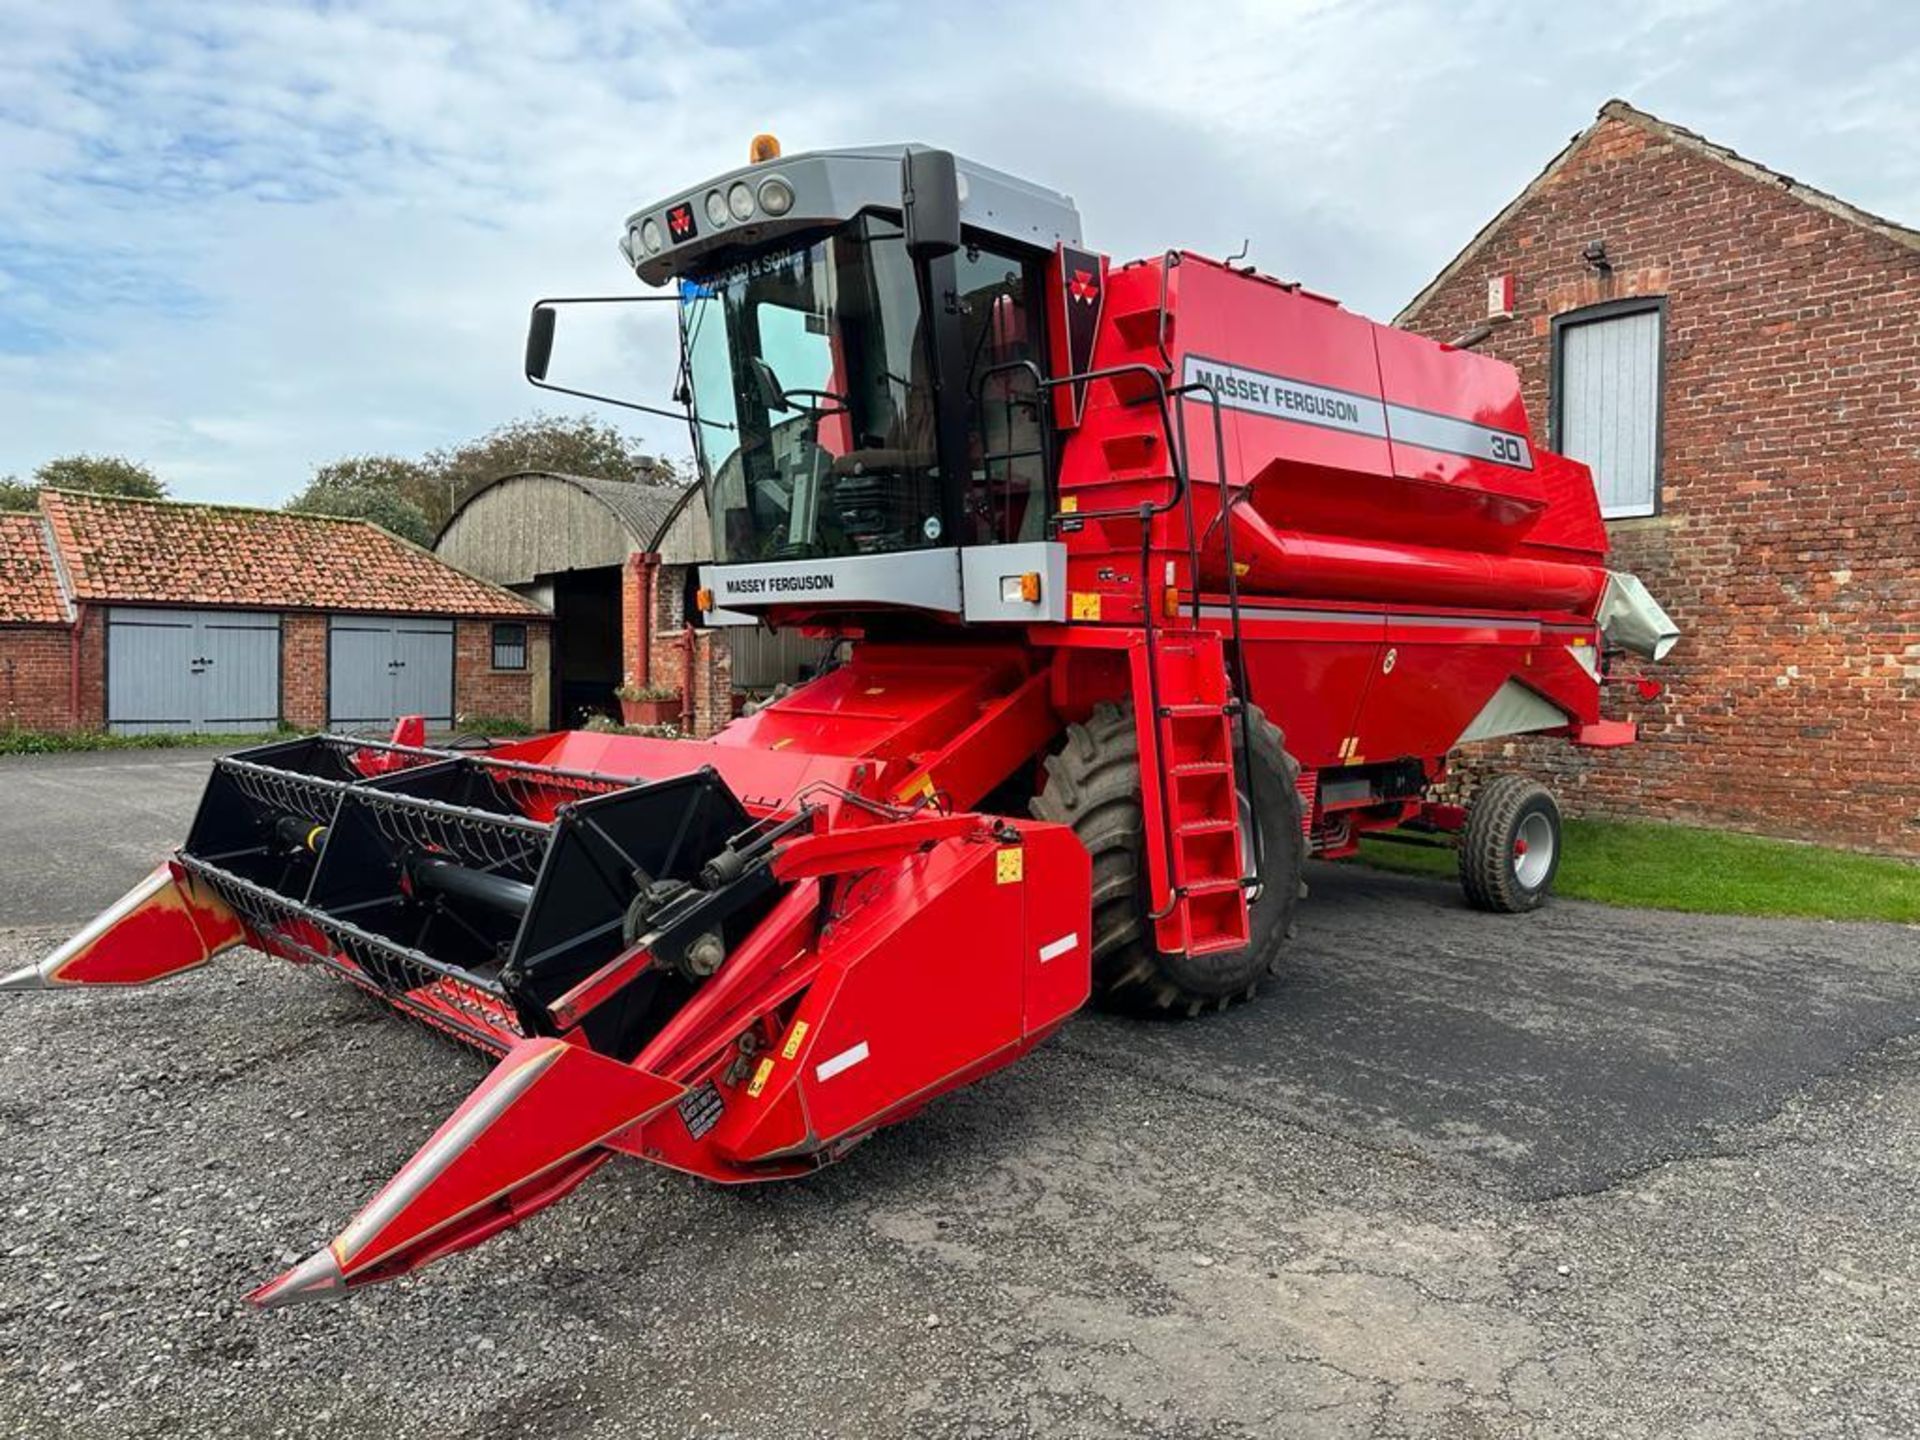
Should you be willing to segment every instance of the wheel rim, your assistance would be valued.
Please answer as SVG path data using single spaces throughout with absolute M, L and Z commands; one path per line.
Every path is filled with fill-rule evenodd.
M 1248 904 L 1252 905 L 1261 897 L 1263 890 L 1258 871 L 1253 820 L 1252 799 L 1249 789 L 1236 787 L 1236 805 L 1244 873 L 1254 876 L 1256 883 L 1247 893 Z
M 1552 869 L 1556 845 L 1553 827 L 1546 814 L 1535 811 L 1522 818 L 1516 832 L 1513 855 L 1514 872 L 1519 883 L 1526 889 L 1536 889 L 1543 885 Z

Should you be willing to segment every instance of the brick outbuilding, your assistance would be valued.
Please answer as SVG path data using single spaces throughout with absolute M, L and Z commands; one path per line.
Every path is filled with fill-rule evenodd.
M 553 667 L 554 725 L 575 727 L 593 715 L 617 715 L 616 690 L 624 684 L 673 693 L 679 725 L 693 735 L 708 735 L 732 717 L 737 697 L 793 681 L 819 660 L 827 646 L 803 636 L 752 629 L 716 630 L 690 623 L 689 602 L 697 567 L 712 557 L 707 511 L 699 485 L 611 480 L 532 470 L 502 476 L 465 499 L 435 541 L 435 553 L 460 568 L 528 597 L 552 612 L 555 624 Z
M 43 491 L 38 513 L 0 515 L 0 728 L 255 733 L 285 723 L 300 729 L 384 727 L 400 714 L 421 713 L 437 728 L 454 728 L 462 718 L 501 717 L 538 725 L 547 713 L 549 616 L 521 597 L 475 578 L 367 522 L 264 510 Z
M 1656 673 L 1668 689 L 1653 703 L 1615 686 L 1614 713 L 1638 719 L 1644 744 L 1621 751 L 1584 751 L 1519 741 L 1480 761 L 1547 771 L 1574 811 L 1675 819 L 1920 855 L 1920 397 L 1920 233 L 1868 213 L 1614 100 L 1411 301 L 1396 323 L 1440 340 L 1461 339 L 1518 366 L 1532 414 L 1547 417 L 1551 445 L 1593 465 L 1619 566 L 1640 575 L 1683 628 L 1685 638 Z

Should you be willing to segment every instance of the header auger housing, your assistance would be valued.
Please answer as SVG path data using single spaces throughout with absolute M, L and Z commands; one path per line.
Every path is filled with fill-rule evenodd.
M 475 750 L 431 747 L 416 723 L 386 742 L 316 735 L 219 759 L 185 846 L 78 937 L 0 988 L 148 983 L 245 944 L 329 973 L 498 1060 L 497 1068 L 331 1245 L 255 1294 L 263 1305 L 335 1294 L 468 1247 L 559 1198 L 617 1153 L 727 1184 L 800 1175 L 1033 1046 L 1089 998 L 1190 1015 L 1246 998 L 1282 964 L 1305 857 L 1351 854 L 1361 834 L 1407 827 L 1460 835 L 1464 888 L 1483 909 L 1521 911 L 1542 903 L 1558 862 L 1559 810 L 1541 787 L 1508 777 L 1467 810 L 1432 800 L 1456 744 L 1531 731 L 1590 746 L 1627 744 L 1633 725 L 1600 713 L 1620 653 L 1659 659 L 1676 632 L 1639 582 L 1604 568 L 1606 541 L 1586 468 L 1538 448 L 1510 368 L 1357 318 L 1301 288 L 1180 252 L 1120 267 L 1084 248 L 1067 198 L 920 146 L 782 157 L 756 141 L 756 163 L 635 214 L 622 249 L 643 280 L 678 283 L 687 409 L 715 531 L 699 599 L 708 623 L 807 626 L 842 642 L 825 673 L 701 743 L 578 731 Z M 546 385 L 559 302 L 541 302 L 528 345 L 528 378 Z

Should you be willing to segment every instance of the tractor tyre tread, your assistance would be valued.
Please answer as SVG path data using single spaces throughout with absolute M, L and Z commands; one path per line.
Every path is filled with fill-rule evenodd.
M 1499 774 L 1480 784 L 1470 802 L 1458 849 L 1459 879 L 1470 906 L 1490 913 L 1519 914 L 1538 908 L 1549 895 L 1553 877 L 1552 871 L 1541 885 L 1531 889 L 1520 884 L 1515 871 L 1513 851 L 1515 829 L 1523 811 L 1542 802 L 1551 815 L 1556 841 L 1556 870 L 1560 812 L 1551 790 L 1539 782 L 1518 774 Z
M 1254 751 L 1274 781 L 1259 784 L 1270 869 L 1276 852 L 1285 858 L 1267 888 L 1267 900 L 1280 906 L 1260 919 L 1253 944 L 1227 956 L 1167 956 L 1155 950 L 1145 897 L 1145 829 L 1139 748 L 1132 707 L 1108 702 L 1097 706 L 1086 721 L 1067 726 L 1065 744 L 1045 761 L 1046 784 L 1029 808 L 1036 818 L 1072 827 L 1093 858 L 1092 965 L 1094 999 L 1111 1008 L 1192 1017 L 1254 996 L 1261 978 L 1281 972 L 1283 943 L 1292 936 L 1303 848 L 1296 764 L 1286 752 L 1281 733 L 1256 706 L 1251 709 Z

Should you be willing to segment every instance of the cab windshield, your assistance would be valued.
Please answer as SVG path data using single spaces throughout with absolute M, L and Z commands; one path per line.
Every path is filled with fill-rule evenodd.
M 1026 327 L 1026 277 L 1021 263 L 971 248 L 956 266 L 969 375 L 960 378 L 969 397 L 985 388 L 993 426 L 970 414 L 970 452 L 961 508 L 969 534 L 946 534 L 933 382 L 914 273 L 898 224 L 864 215 L 810 244 L 682 283 L 680 315 L 698 443 L 713 524 L 716 560 L 731 563 L 869 554 L 1003 538 L 1041 519 L 1037 462 L 1039 407 L 1029 379 L 991 368 L 1037 354 Z

